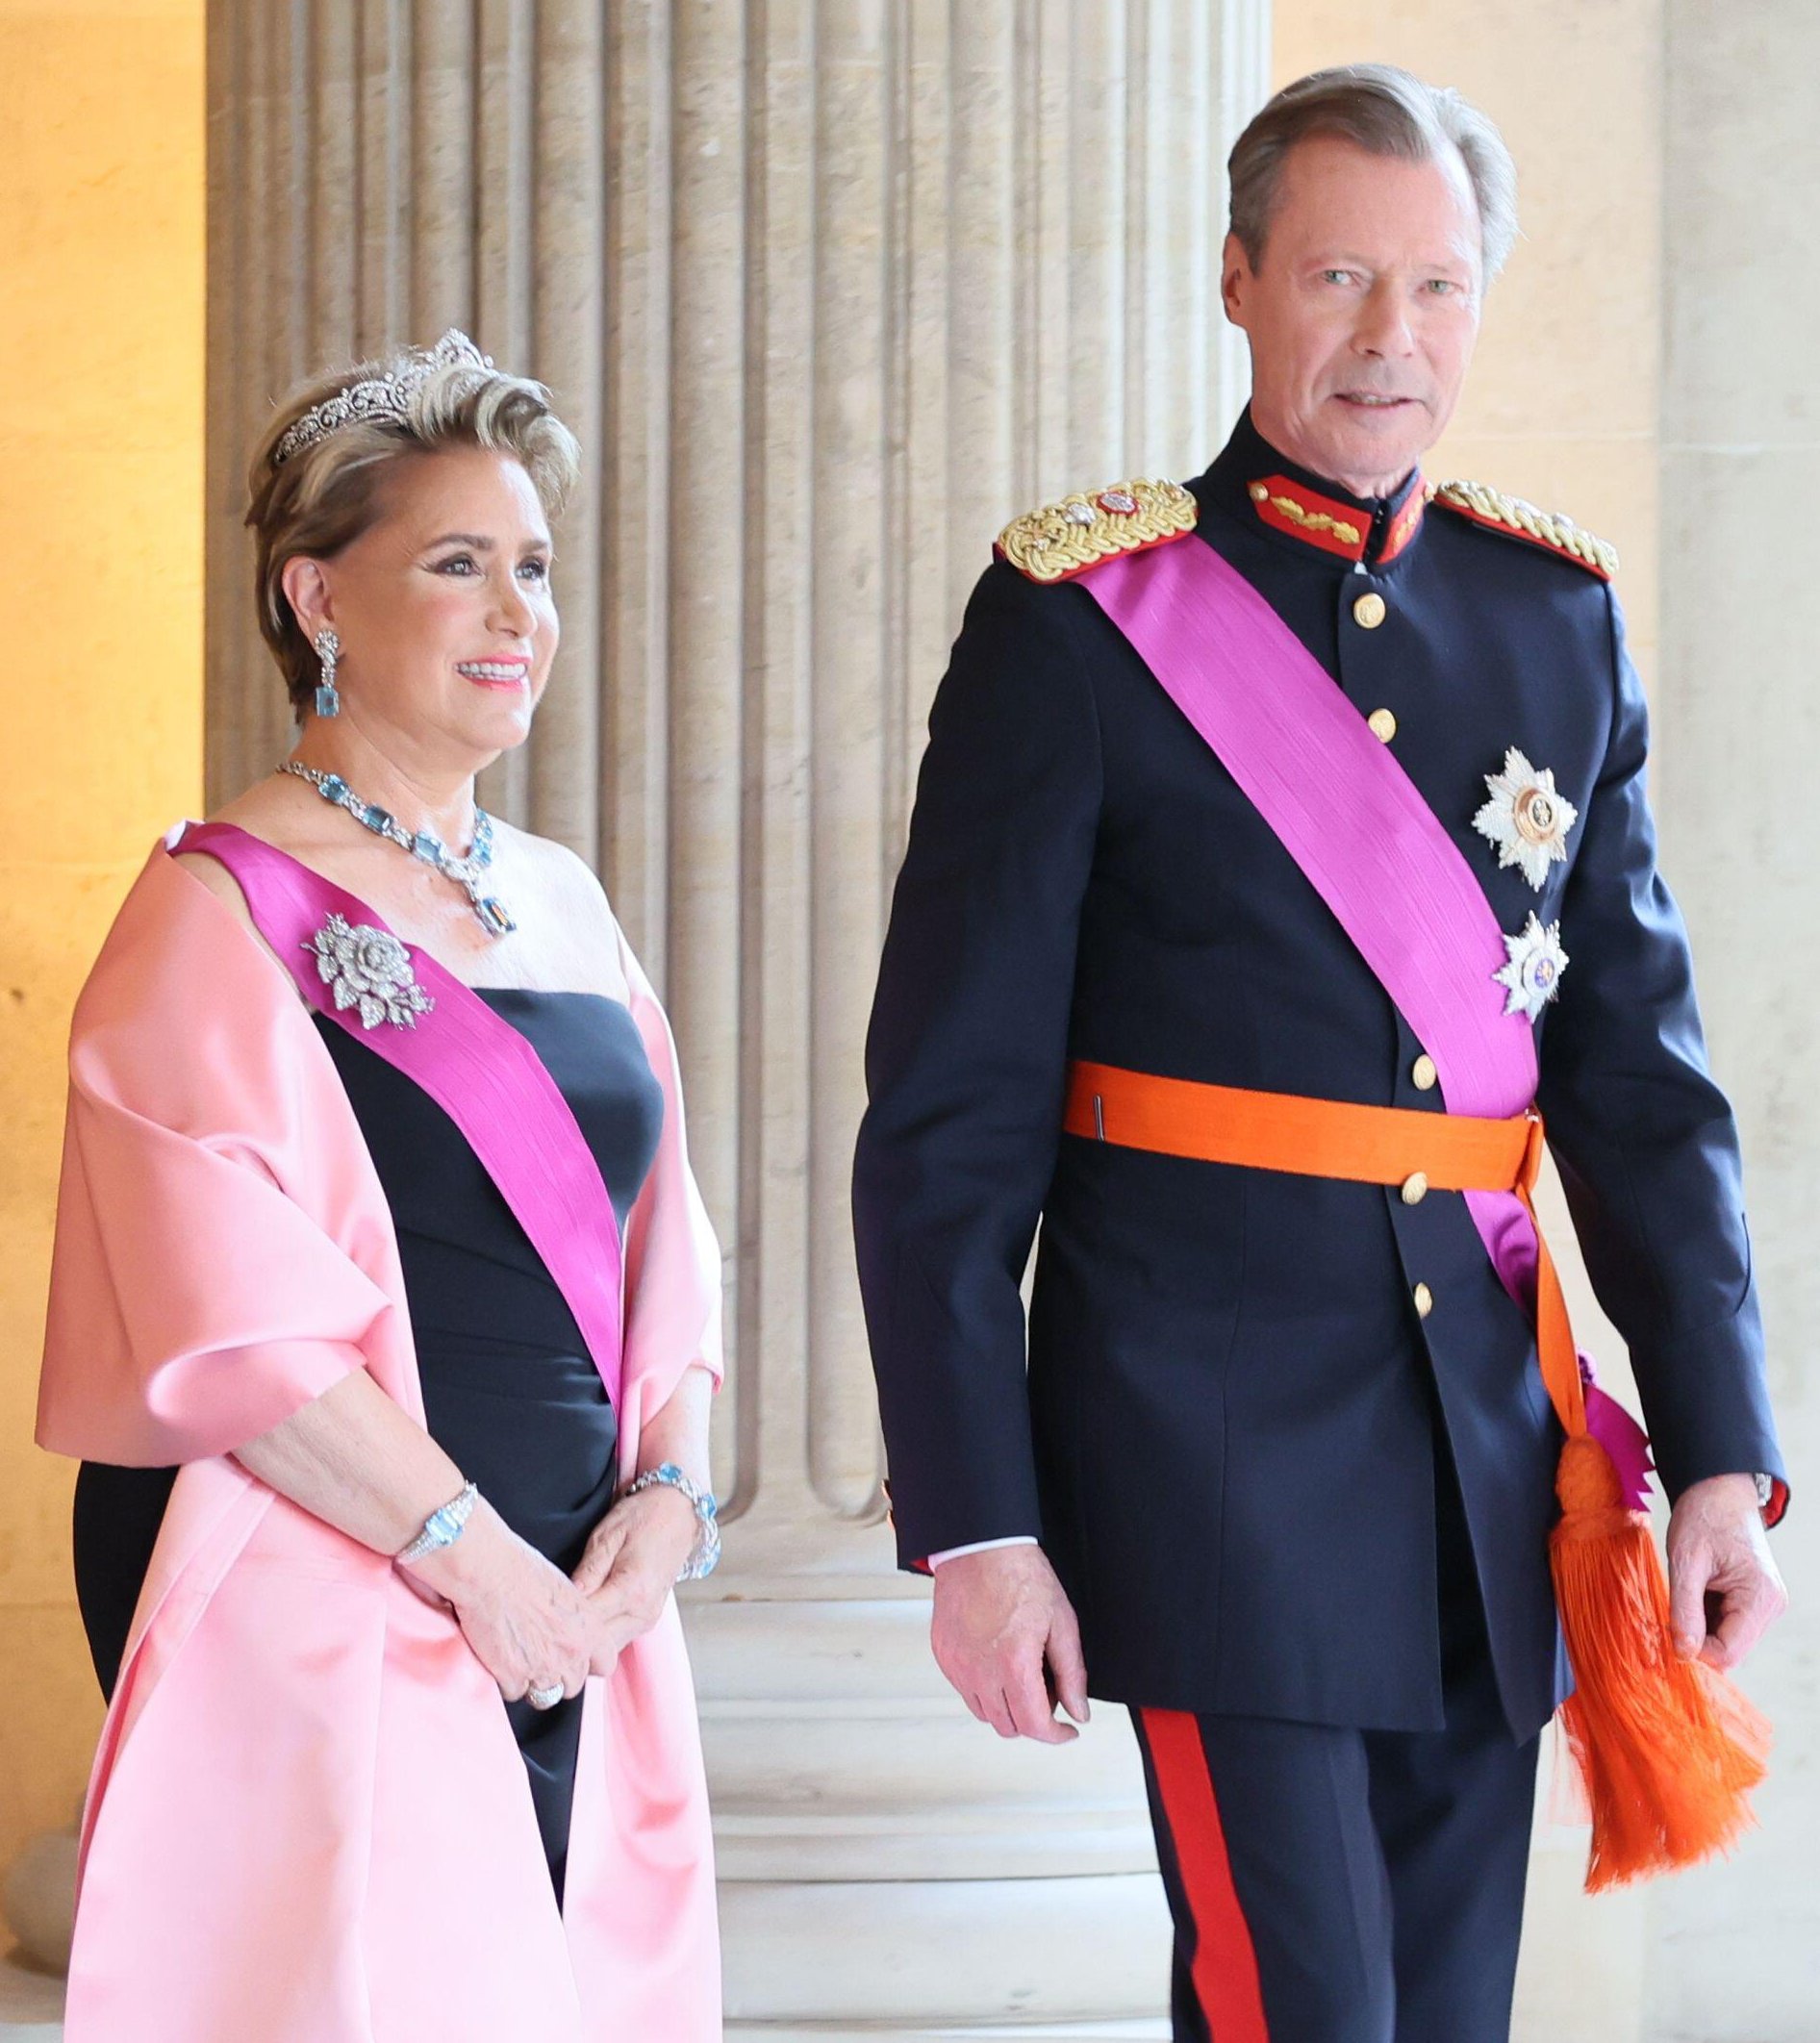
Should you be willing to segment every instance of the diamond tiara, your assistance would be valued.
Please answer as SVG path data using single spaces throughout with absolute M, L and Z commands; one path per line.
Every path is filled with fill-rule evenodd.
M 430 349 L 406 349 L 388 368 L 384 376 L 355 382 L 311 409 L 285 432 L 270 456 L 274 467 L 347 425 L 367 422 L 402 423 L 408 416 L 411 403 L 423 385 L 436 373 L 456 366 L 491 372 L 494 363 L 459 330 L 450 327 Z

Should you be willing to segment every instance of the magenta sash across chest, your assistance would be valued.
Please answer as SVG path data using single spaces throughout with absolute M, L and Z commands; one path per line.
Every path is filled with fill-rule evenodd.
M 433 1003 L 409 1027 L 384 1019 L 366 1028 L 357 1006 L 337 1007 L 333 989 L 316 969 L 312 940 L 334 914 L 352 926 L 392 934 L 376 911 L 273 845 L 231 824 L 190 824 L 173 849 L 215 856 L 236 876 L 260 932 L 291 971 L 305 999 L 418 1084 L 455 1122 L 531 1241 L 572 1311 L 616 1408 L 620 1391 L 622 1255 L 619 1226 L 598 1165 L 566 1100 L 529 1042 L 428 953 L 404 946 L 417 985 Z
M 1533 1028 L 1526 1017 L 1507 1015 L 1494 976 L 1507 958 L 1500 924 L 1460 849 L 1401 766 L 1331 678 L 1253 587 L 1198 536 L 1107 562 L 1080 580 L 1294 858 L 1433 1060 L 1448 1111 L 1486 1120 L 1504 1120 L 1531 1106 L 1539 1078 Z M 1487 1252 L 1509 1295 L 1533 1318 L 1538 1241 L 1524 1204 L 1512 1193 L 1473 1191 L 1463 1195 Z M 1632 1418 L 1602 1392 L 1587 1391 L 1583 1423 L 1610 1454 L 1628 1498 L 1640 1506 L 1646 1492 L 1647 1443 Z

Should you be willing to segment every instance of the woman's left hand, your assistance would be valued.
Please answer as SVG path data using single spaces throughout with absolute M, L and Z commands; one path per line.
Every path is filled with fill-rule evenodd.
M 696 1519 L 690 1501 L 671 1486 L 658 1485 L 616 1503 L 595 1528 L 572 1578 L 587 1600 L 594 1619 L 591 1673 L 610 1675 L 621 1650 L 654 1626 L 695 1542 Z

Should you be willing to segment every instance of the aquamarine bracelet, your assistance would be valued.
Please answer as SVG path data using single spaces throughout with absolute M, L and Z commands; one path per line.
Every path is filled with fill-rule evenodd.
M 430 1514 L 417 1535 L 394 1555 L 394 1564 L 409 1565 L 454 1543 L 470 1516 L 478 1496 L 477 1485 L 469 1480 L 455 1498 Z
M 679 1466 L 668 1462 L 641 1475 L 621 1492 L 621 1501 L 657 1486 L 675 1487 L 691 1503 L 697 1519 L 696 1541 L 676 1578 L 680 1581 L 704 1577 L 713 1572 L 721 1554 L 716 1498 L 694 1481 Z

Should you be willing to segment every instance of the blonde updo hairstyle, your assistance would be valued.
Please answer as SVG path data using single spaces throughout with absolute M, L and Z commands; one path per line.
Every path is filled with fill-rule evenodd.
M 295 556 L 329 559 L 365 533 L 379 517 L 381 479 L 399 462 L 454 448 L 477 448 L 510 455 L 522 463 L 548 519 L 555 522 L 580 476 L 580 449 L 572 433 L 555 414 L 548 389 L 535 381 L 506 373 L 471 355 L 444 360 L 446 341 L 436 351 L 417 349 L 321 374 L 297 391 L 277 410 L 252 460 L 246 522 L 255 535 L 257 600 L 261 631 L 283 674 L 291 704 L 299 716 L 314 697 L 318 663 L 281 586 L 285 568 Z M 400 373 L 410 371 L 402 416 L 354 416 L 278 458 L 287 437 L 311 412 L 360 385 Z

